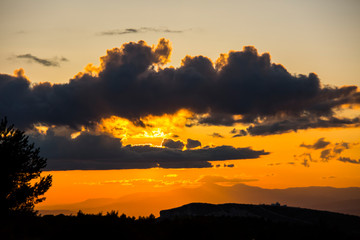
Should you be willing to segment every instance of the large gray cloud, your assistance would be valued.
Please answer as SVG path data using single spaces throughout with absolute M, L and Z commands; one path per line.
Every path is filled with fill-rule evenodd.
M 69 135 L 56 135 L 51 128 L 46 135 L 35 133 L 31 135 L 30 140 L 35 142 L 36 146 L 40 148 L 43 156 L 48 158 L 48 162 L 47 170 L 100 169 L 137 169 L 157 167 L 168 168 L 198 168 L 213 167 L 209 161 L 219 161 L 235 159 L 254 159 L 269 153 L 262 150 L 258 151 L 247 148 L 235 148 L 231 146 L 227 146 L 209 147 L 191 150 L 183 150 L 176 148 L 161 148 L 148 145 L 123 146 L 120 140 L 106 135 L 95 135 L 84 132 L 73 140 Z
M 292 75 L 282 65 L 271 62 L 269 53 L 259 55 L 255 47 L 246 47 L 241 51 L 231 51 L 226 58 L 222 54 L 215 65 L 205 56 L 185 57 L 182 62 L 182 66 L 177 68 L 154 68 L 155 65 L 160 65 L 166 62 L 171 51 L 168 41 L 162 39 L 157 47 L 150 47 L 143 41 L 127 43 L 120 48 L 108 50 L 107 55 L 102 57 L 101 70 L 98 75 L 87 74 L 79 75 L 65 84 L 42 83 L 33 85 L 22 76 L 0 75 L 0 114 L 5 115 L 19 127 L 28 127 L 35 123 L 42 123 L 50 125 L 67 125 L 73 127 L 90 124 L 103 118 L 115 115 L 129 119 L 139 125 L 146 127 L 140 118 L 150 114 L 154 115 L 171 114 L 183 108 L 190 110 L 196 114 L 188 126 L 197 124 L 230 126 L 238 122 L 251 124 L 246 133 L 252 135 L 263 135 L 276 134 L 310 128 L 356 126 L 360 123 L 359 118 L 347 119 L 336 116 L 335 110 L 346 104 L 360 104 L 360 95 L 356 86 L 336 87 L 322 86 L 317 75 L 313 73 L 306 75 Z M 240 135 L 246 135 L 243 131 Z

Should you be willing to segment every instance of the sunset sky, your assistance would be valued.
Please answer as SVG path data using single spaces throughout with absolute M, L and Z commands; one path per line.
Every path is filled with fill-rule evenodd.
M 25 131 L 47 159 L 48 165 L 45 173 L 53 174 L 53 186 L 46 194 L 47 200 L 40 206 L 73 203 L 95 198 L 116 198 L 136 193 L 142 194 L 198 187 L 210 182 L 227 187 L 240 183 L 263 188 L 276 188 L 326 186 L 343 188 L 360 186 L 360 46 L 360 2 L 356 0 L 305 0 L 247 1 L 243 0 L 207 1 L 135 1 L 86 1 L 2 0 L 0 4 L 0 117 L 7 116 L 9 121 Z

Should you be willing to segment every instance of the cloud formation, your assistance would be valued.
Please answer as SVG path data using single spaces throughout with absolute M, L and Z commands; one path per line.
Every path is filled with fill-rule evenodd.
M 211 134 L 212 137 L 217 138 L 223 138 L 225 137 L 220 134 L 221 133 L 213 132 L 215 133 Z
M 50 59 L 45 59 L 37 57 L 31 54 L 25 54 L 21 55 L 17 55 L 16 58 L 27 59 L 33 62 L 39 63 L 40 64 L 44 66 L 51 67 L 58 67 L 60 66 L 60 62 L 68 61 L 68 59 L 64 58 L 65 57 Z
M 335 143 L 331 143 L 330 141 L 326 141 L 325 138 L 320 138 L 313 144 L 307 144 L 303 143 L 299 146 L 302 147 L 307 148 L 307 149 L 316 151 L 318 150 L 320 151 L 319 156 L 321 162 L 328 162 L 331 160 L 336 160 L 347 163 L 359 164 L 360 162 L 357 160 L 346 157 L 341 156 L 344 151 L 358 145 L 358 143 L 339 142 Z M 313 159 L 311 153 L 307 152 L 308 153 L 303 153 L 298 156 L 299 157 L 301 158 L 302 163 L 305 167 L 309 167 L 310 166 L 310 162 L 318 162 L 318 160 Z M 297 159 L 297 157 L 295 154 L 295 159 Z
M 97 122 L 113 115 L 128 119 L 139 125 L 143 123 L 141 119 L 149 115 L 158 116 L 175 113 L 181 109 L 186 109 L 194 113 L 186 126 L 203 125 L 214 125 L 229 126 L 239 123 L 248 124 L 249 128 L 238 133 L 237 136 L 279 134 L 303 129 L 356 126 L 360 126 L 360 118 L 344 118 L 337 115 L 335 110 L 351 105 L 360 104 L 360 93 L 357 86 L 332 87 L 322 86 L 317 75 L 313 73 L 306 75 L 294 75 L 289 73 L 283 65 L 272 63 L 268 53 L 259 54 L 254 47 L 248 46 L 241 51 L 231 51 L 227 54 L 221 54 L 215 63 L 205 56 L 186 56 L 178 68 L 162 68 L 168 62 L 172 49 L 169 41 L 162 38 L 156 46 L 151 47 L 143 41 L 126 43 L 122 47 L 108 50 L 106 55 L 101 58 L 101 63 L 96 71 L 80 73 L 66 84 L 58 84 L 42 83 L 33 85 L 23 76 L 0 75 L 0 98 L 1 102 L 0 113 L 20 127 L 31 127 L 35 123 L 50 125 L 66 125 L 75 128 Z
M 240 129 L 237 134 L 236 134 L 232 136 L 233 138 L 238 137 L 247 136 L 248 134 L 246 130 L 242 129 Z M 231 131 L 233 132 L 231 133 L 236 133 L 236 130 L 235 132 Z
M 33 133 L 30 137 L 30 141 L 35 142 L 36 146 L 40 148 L 43 156 L 48 158 L 48 162 L 47 170 L 71 170 L 80 169 L 84 170 L 93 169 L 140 169 L 157 167 L 166 168 L 200 168 L 213 167 L 209 161 L 219 161 L 241 159 L 254 159 L 269 154 L 263 150 L 257 151 L 250 148 L 235 148 L 231 146 L 221 146 L 215 147 L 199 148 L 192 150 L 181 150 L 177 141 L 166 139 L 167 147 L 162 148 L 149 145 L 131 145 L 123 146 L 120 140 L 107 135 L 96 135 L 86 132 L 82 132 L 78 137 L 73 138 L 65 131 L 58 133 L 53 129 L 49 129 L 46 134 Z
M 350 157 L 341 157 L 336 160 L 338 160 L 342 162 L 348 163 L 359 164 L 360 164 L 360 159 L 357 160 L 349 158 Z
M 116 35 L 133 34 L 150 32 L 161 33 L 182 33 L 185 31 L 183 30 L 173 30 L 166 28 L 156 28 L 146 27 L 143 27 L 139 28 L 133 28 L 119 29 L 101 32 L 100 35 Z
M 229 184 L 234 185 L 240 183 L 256 181 L 258 181 L 258 179 L 251 179 L 233 178 L 227 178 L 222 176 L 212 175 L 206 175 L 208 176 L 203 176 L 196 182 L 212 183 Z
M 311 145 L 307 145 L 303 143 L 299 146 L 302 147 L 304 147 L 310 149 L 315 149 L 315 150 L 324 148 L 330 144 L 330 142 L 323 140 L 326 138 L 321 138 L 319 139 L 315 142 L 315 143 Z
M 247 133 L 253 136 L 281 134 L 293 131 L 304 130 L 314 128 L 325 128 L 348 127 L 360 127 L 360 118 L 356 117 L 351 119 L 347 118 L 340 118 L 332 116 L 330 117 L 308 116 L 310 117 L 290 117 L 287 119 L 273 119 L 269 118 L 264 121 L 260 123 L 255 123 L 247 128 Z
M 187 149 L 191 149 L 199 147 L 201 147 L 201 142 L 197 140 L 187 139 L 186 149 L 187 147 Z
M 180 140 L 164 139 L 163 138 L 162 145 L 164 147 L 174 149 L 180 149 L 180 150 L 184 148 L 185 144 Z

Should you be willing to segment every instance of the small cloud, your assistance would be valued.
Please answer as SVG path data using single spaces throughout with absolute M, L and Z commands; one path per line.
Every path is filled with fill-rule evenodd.
M 206 175 L 208 176 L 203 176 L 196 182 L 211 183 L 226 183 L 224 184 L 235 183 L 233 184 L 246 182 L 258 181 L 258 179 L 251 179 L 233 178 L 227 178 L 222 176 L 214 175 Z
M 325 141 L 324 138 L 320 138 L 313 144 L 307 145 L 303 143 L 299 147 L 304 147 L 310 149 L 317 150 L 321 150 L 319 157 L 320 158 L 322 162 L 327 162 L 331 160 L 336 160 L 341 161 L 347 163 L 351 163 L 356 164 L 360 163 L 360 158 L 359 160 L 348 158 L 350 157 L 341 157 L 341 155 L 344 151 L 353 147 L 357 145 L 358 143 L 339 142 L 333 144 L 328 141 Z M 312 158 L 310 153 L 304 153 L 298 156 L 300 157 L 304 157 L 304 159 L 307 163 L 312 162 L 316 162 L 316 160 L 312 159 Z M 297 161 L 297 157 L 295 154 L 294 157 Z
M 304 153 L 298 156 L 300 157 L 304 157 L 304 159 L 306 159 L 311 162 L 317 162 L 314 160 L 313 159 L 310 153 Z
M 59 58 L 61 59 L 56 58 L 52 59 L 46 59 L 40 58 L 31 54 L 25 54 L 21 55 L 17 55 L 16 58 L 27 59 L 33 62 L 39 63 L 40 64 L 44 66 L 51 67 L 58 67 L 60 66 L 60 62 L 69 61 L 67 58 L 63 57 Z
M 360 164 L 360 159 L 356 160 L 357 159 L 352 159 L 348 157 L 341 157 L 336 160 L 338 160 L 342 162 L 347 163 Z
M 330 176 L 326 177 L 322 177 L 322 179 L 335 179 L 337 177 L 333 176 Z
M 304 147 L 305 148 L 319 150 L 317 149 L 322 149 L 329 145 L 331 143 L 327 141 L 324 141 L 324 138 L 322 138 L 318 139 L 313 145 L 305 145 L 304 143 L 300 145 L 300 147 Z
M 337 154 L 339 154 L 345 150 L 350 148 L 351 146 L 352 145 L 346 142 L 342 142 L 340 143 L 336 143 L 334 149 L 333 147 L 333 152 Z M 352 144 L 355 145 L 357 144 Z
M 22 30 L 15 32 L 17 34 L 27 34 L 29 32 Z
M 240 131 L 239 129 L 239 133 L 231 137 L 234 137 L 232 138 L 238 137 L 247 136 L 248 134 L 246 130 L 241 129 Z
M 307 159 L 303 159 L 303 162 L 301 164 L 305 167 L 310 167 L 309 162 Z
M 68 58 L 62 57 L 61 56 L 60 61 L 63 61 L 68 62 L 70 60 L 66 59 Z
M 201 142 L 197 140 L 187 139 L 187 141 L 186 148 L 188 149 L 192 149 L 197 147 L 201 147 Z
M 331 154 L 331 149 L 326 149 L 322 151 L 321 150 L 320 159 L 321 157 L 322 161 L 326 161 L 326 162 L 330 160 L 333 156 Z
M 224 167 L 232 168 L 236 166 L 233 164 L 224 164 Z
M 180 140 L 175 141 L 171 139 L 164 139 L 162 143 L 162 146 L 167 148 L 176 149 L 183 149 L 185 145 L 185 144 Z
M 277 166 L 282 164 L 280 163 L 272 163 L 268 164 L 268 166 Z
M 100 35 L 118 35 L 133 34 L 150 32 L 161 33 L 182 33 L 186 30 L 176 30 L 165 28 L 156 28 L 146 27 L 143 27 L 139 28 L 134 28 L 118 29 L 107 31 L 101 32 Z
M 321 128 L 352 127 L 356 127 L 360 126 L 360 118 L 358 117 L 353 118 L 337 117 L 333 116 L 324 118 L 313 118 L 305 116 L 303 117 L 299 117 L 287 116 L 288 119 L 281 120 L 273 119 L 269 118 L 261 123 L 255 121 L 254 124 L 247 128 L 248 133 L 253 136 L 263 136 L 270 135 L 287 133 L 293 131 L 304 130 L 314 128 Z M 359 100 L 356 99 L 354 100 L 350 100 L 355 102 Z M 355 95 L 354 93 L 354 98 L 356 98 Z
M 236 134 L 237 132 L 236 128 L 233 128 L 230 132 L 230 134 Z
M 209 135 L 215 138 L 223 138 L 225 137 L 220 134 L 215 132 L 211 135 Z

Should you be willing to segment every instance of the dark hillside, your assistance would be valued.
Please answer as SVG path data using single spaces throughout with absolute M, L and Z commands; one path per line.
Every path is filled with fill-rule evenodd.
M 222 204 L 218 205 L 195 203 L 176 208 L 161 211 L 161 217 L 157 219 L 153 216 L 136 218 L 123 215 L 119 216 L 117 212 L 111 212 L 105 215 L 84 214 L 80 212 L 76 216 L 50 215 L 39 217 L 15 217 L 1 221 L 0 230 L 1 239 L 106 239 L 216 239 L 303 239 L 360 239 L 360 217 L 329 212 L 280 206 L 235 204 Z

